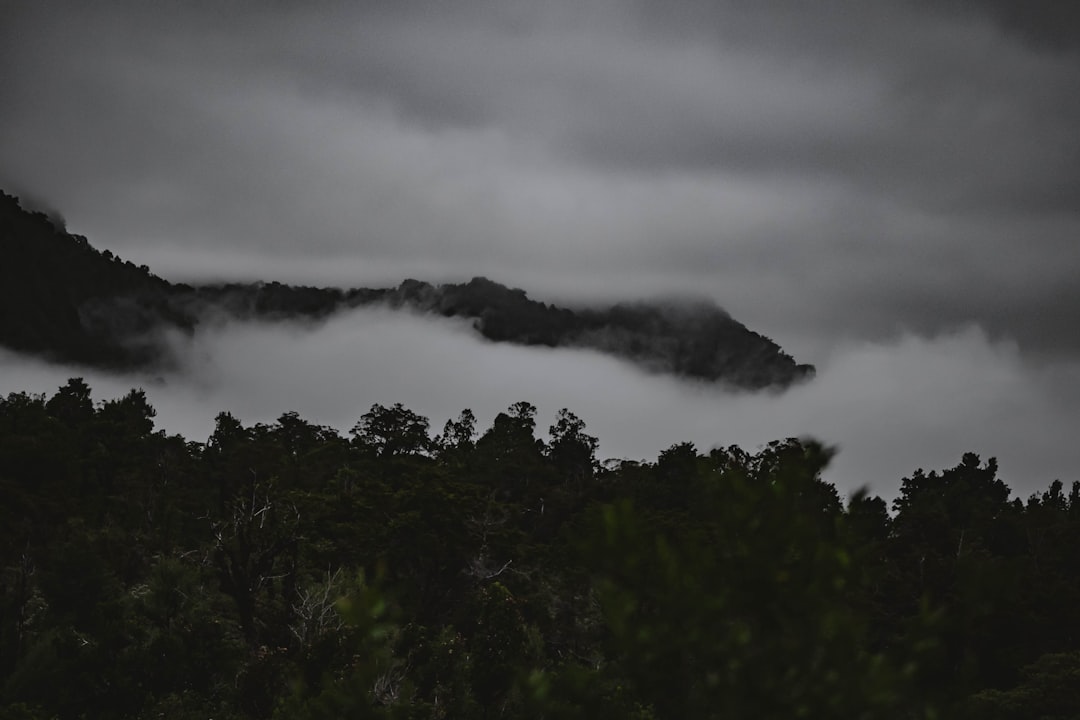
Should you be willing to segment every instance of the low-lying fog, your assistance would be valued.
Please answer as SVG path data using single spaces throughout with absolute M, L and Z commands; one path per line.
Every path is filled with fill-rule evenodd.
M 1059 478 L 1067 483 L 1080 478 L 1080 447 L 1074 435 L 1080 394 L 1060 392 L 1059 387 L 1080 387 L 1080 363 L 1035 369 L 1022 363 L 1014 345 L 993 342 L 975 326 L 934 337 L 907 336 L 885 343 L 853 342 L 832 347 L 820 357 L 798 358 L 818 364 L 817 379 L 781 394 L 745 394 L 643 373 L 627 364 L 587 351 L 527 348 L 483 342 L 460 323 L 383 310 L 363 310 L 344 314 L 316 327 L 236 322 L 202 330 L 180 349 L 184 370 L 162 374 L 115 376 L 0 352 L 0 394 L 21 391 L 50 394 L 70 376 L 85 376 L 99 402 L 142 386 L 156 410 L 158 428 L 204 442 L 219 411 L 230 411 L 246 423 L 273 422 L 285 411 L 297 411 L 307 420 L 347 432 L 372 405 L 400 402 L 430 419 L 433 432 L 465 408 L 473 409 L 483 431 L 497 412 L 522 399 L 539 407 L 538 434 L 544 436 L 556 412 L 565 406 L 581 417 L 600 440 L 600 457 L 655 460 L 658 453 L 676 442 L 692 441 L 702 450 L 735 443 L 751 450 L 774 439 L 809 435 L 840 448 L 826 476 L 845 494 L 863 485 L 888 498 L 896 496 L 902 478 L 917 468 L 938 469 L 954 466 L 966 451 L 999 458 L 1001 476 L 1022 499 Z

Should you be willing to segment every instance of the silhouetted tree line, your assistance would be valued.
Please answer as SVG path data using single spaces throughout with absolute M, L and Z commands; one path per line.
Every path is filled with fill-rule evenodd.
M 346 435 L 286 412 L 275 423 L 248 425 L 223 412 L 205 443 L 154 430 L 154 411 L 141 390 L 102 403 L 82 380 L 72 379 L 51 396 L 14 393 L 0 399 L 0 719 L 61 718 L 971 718 L 1075 718 L 1080 710 L 1080 486 L 1057 483 L 1022 502 L 997 476 L 996 462 L 968 454 L 953 468 L 905 477 L 893 507 L 863 492 L 845 500 L 821 477 L 831 451 L 811 441 L 781 440 L 752 453 L 733 447 L 702 452 L 689 443 L 673 445 L 653 462 L 597 461 L 597 442 L 580 418 L 564 409 L 546 432 L 536 427 L 536 407 L 519 401 L 482 429 L 468 409 L 435 432 L 428 419 L 400 405 L 374 405 Z
M 475 331 L 488 340 L 535 346 L 588 348 L 612 354 L 647 369 L 753 389 L 786 386 L 812 375 L 813 367 L 798 364 L 771 340 L 752 331 L 709 302 L 628 303 L 602 309 L 566 309 L 529 299 L 524 292 L 479 277 L 462 284 L 435 285 L 408 279 L 395 289 L 345 289 L 289 286 L 278 282 L 230 283 L 195 286 L 166 282 L 148 270 L 93 248 L 84 237 L 67 233 L 62 224 L 41 213 L 25 211 L 16 198 L 0 192 L 0 345 L 62 361 L 115 369 L 174 362 L 166 334 L 188 335 L 209 315 L 246 319 L 316 321 L 344 309 L 377 305 L 472 319 Z

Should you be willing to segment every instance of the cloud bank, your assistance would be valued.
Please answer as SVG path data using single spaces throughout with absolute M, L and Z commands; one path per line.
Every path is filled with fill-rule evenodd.
M 25 390 L 50 394 L 70 376 L 86 376 L 99 400 L 119 396 L 135 385 L 143 387 L 158 412 L 157 427 L 202 442 L 211 433 L 216 412 L 229 411 L 247 423 L 275 421 L 283 412 L 296 411 L 307 420 L 347 432 L 373 403 L 401 403 L 430 418 L 435 429 L 467 407 L 475 411 L 484 429 L 496 414 L 520 399 L 539 406 L 538 430 L 542 434 L 560 408 L 567 407 L 586 420 L 590 432 L 600 437 L 600 456 L 653 461 L 660 452 L 676 442 L 692 441 L 702 450 L 736 443 L 750 450 L 777 438 L 811 436 L 840 448 L 827 476 L 844 493 L 866 486 L 887 498 L 898 493 L 900 479 L 915 470 L 952 467 L 967 450 L 999 458 L 1003 477 L 1021 498 L 1046 487 L 1052 479 L 1080 480 L 1080 451 L 1073 440 L 1080 393 L 1061 393 L 1059 387 L 1080 377 L 1080 364 L 1060 365 L 1052 371 L 1035 372 L 1024 365 L 1014 344 L 993 342 L 976 327 L 934 337 L 907 336 L 888 343 L 858 342 L 836 348 L 820 368 L 817 379 L 781 394 L 729 393 L 710 386 L 643 374 L 629 365 L 590 352 L 525 348 L 479 342 L 461 325 L 383 310 L 361 310 L 339 316 L 318 327 L 231 323 L 200 331 L 183 351 L 184 371 L 159 376 L 121 377 L 43 364 L 8 354 L 0 355 L 0 394 Z
M 1077 356 L 1080 291 L 1080 65 L 1072 13 L 1057 2 L 801 2 L 679 1 L 667 4 L 603 2 L 221 4 L 39 3 L 6 5 L 0 125 L 0 182 L 16 182 L 63 210 L 72 227 L 114 251 L 174 279 L 271 279 L 345 285 L 393 284 L 405 277 L 460 281 L 479 273 L 554 298 L 691 290 L 707 294 L 744 321 L 778 339 L 806 333 L 835 340 L 896 338 L 908 331 L 932 335 L 974 322 L 1042 361 Z

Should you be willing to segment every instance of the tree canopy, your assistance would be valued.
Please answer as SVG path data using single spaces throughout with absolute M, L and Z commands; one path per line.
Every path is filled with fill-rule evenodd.
M 675 444 L 652 462 L 599 462 L 584 420 L 561 409 L 544 437 L 537 437 L 536 406 L 518 401 L 482 430 L 468 409 L 432 437 L 428 419 L 398 404 L 371 406 L 347 436 L 286 411 L 275 423 L 248 425 L 225 411 L 204 443 L 156 430 L 153 409 L 140 389 L 115 399 L 95 400 L 87 383 L 75 377 L 50 396 L 17 393 L 0 398 L 0 718 L 729 718 L 1080 718 L 1075 679 L 1080 663 L 1080 483 L 1056 483 L 1025 501 L 1012 497 L 993 460 L 965 453 L 955 467 L 911 473 L 892 506 L 864 492 L 843 499 L 822 476 L 833 451 L 811 440 L 779 440 L 755 451 Z

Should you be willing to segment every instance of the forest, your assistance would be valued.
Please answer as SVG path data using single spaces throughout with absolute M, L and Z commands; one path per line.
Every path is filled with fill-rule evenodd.
M 112 370 L 177 365 L 176 343 L 221 318 L 315 324 L 336 313 L 372 306 L 469 321 L 473 333 L 487 341 L 530 346 L 581 348 L 608 354 L 653 373 L 663 373 L 745 389 L 781 389 L 814 376 L 814 366 L 797 362 L 770 339 L 751 330 L 710 301 L 681 298 L 617 303 L 607 307 L 561 307 L 529 298 L 524 292 L 478 276 L 467 282 L 436 285 L 410 278 L 388 288 L 305 287 L 276 282 L 187 284 L 168 281 L 105 250 L 98 250 L 83 236 L 69 233 L 60 220 L 23 208 L 18 198 L 0 191 L 0 292 L 0 346 L 56 361 Z
M 285 411 L 275 422 L 250 424 L 223 411 L 205 443 L 158 430 L 144 391 L 98 401 L 85 381 L 74 377 L 50 396 L 16 392 L 0 398 L 0 719 L 495 718 L 1080 718 L 1080 483 L 1057 482 L 1027 498 L 1015 498 L 992 460 L 965 453 L 952 468 L 912 471 L 891 503 L 862 491 L 846 498 L 821 477 L 834 451 L 809 439 L 782 439 L 756 450 L 675 444 L 650 462 L 599 460 L 584 421 L 564 408 L 550 428 L 537 428 L 535 405 L 518 401 L 483 428 L 469 409 L 439 427 L 406 407 L 373 405 L 346 434 Z

